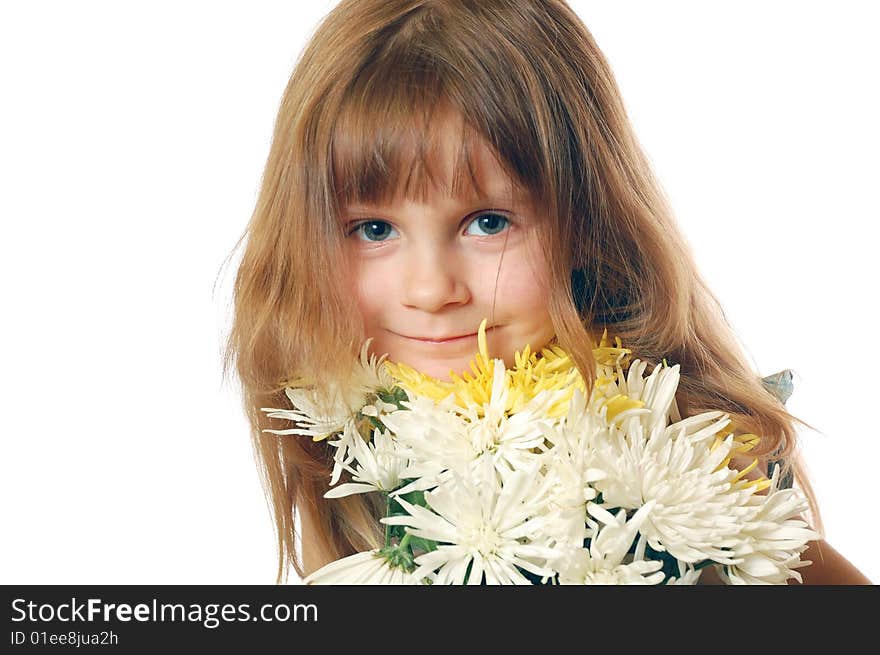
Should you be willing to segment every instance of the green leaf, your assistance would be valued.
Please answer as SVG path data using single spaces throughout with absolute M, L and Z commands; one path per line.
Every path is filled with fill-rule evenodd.
M 406 494 L 402 494 L 401 497 L 405 500 L 411 504 L 420 506 L 428 508 L 429 506 L 424 496 L 424 491 L 416 490 Z
M 407 516 L 408 514 L 399 503 L 396 498 L 389 497 L 389 502 L 387 512 L 387 516 Z
M 390 390 L 382 389 L 377 392 L 377 396 L 384 402 L 395 404 L 400 409 L 406 409 L 402 404 L 403 401 L 408 401 L 409 399 L 408 395 L 402 388 L 395 386 Z
M 464 579 L 465 584 L 467 584 L 469 580 L 471 573 L 473 563 L 473 559 L 471 559 L 468 563 L 465 576 Z M 481 579 L 481 584 L 483 584 L 482 577 Z
M 409 543 L 414 552 L 417 550 L 425 552 L 430 552 L 437 549 L 437 542 L 430 540 L 410 535 L 410 539 Z

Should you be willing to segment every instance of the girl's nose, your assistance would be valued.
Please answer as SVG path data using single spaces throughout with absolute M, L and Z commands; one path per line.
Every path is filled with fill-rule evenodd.
M 428 253 L 424 250 L 411 253 L 403 274 L 402 294 L 402 303 L 408 306 L 431 312 L 435 312 L 450 304 L 462 304 L 469 300 L 470 292 L 465 272 L 453 256 L 436 248 Z

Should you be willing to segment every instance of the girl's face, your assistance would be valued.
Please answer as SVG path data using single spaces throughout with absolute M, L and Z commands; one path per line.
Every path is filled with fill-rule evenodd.
M 401 199 L 388 206 L 351 205 L 342 209 L 346 238 L 346 253 L 356 277 L 351 283 L 373 352 L 407 364 L 424 373 L 448 381 L 450 370 L 464 374 L 478 349 L 476 332 L 482 319 L 486 317 L 489 357 L 503 358 L 508 368 L 514 365 L 514 353 L 528 345 L 537 352 L 553 337 L 554 331 L 548 309 L 548 265 L 538 246 L 536 229 L 539 217 L 526 198 L 507 198 L 508 180 L 484 146 L 472 155 L 477 177 L 488 198 L 457 198 L 438 194 L 434 188 L 424 204 Z M 443 153 L 435 164 L 450 179 L 455 152 L 447 144 L 456 143 L 454 125 L 445 120 L 437 124 Z

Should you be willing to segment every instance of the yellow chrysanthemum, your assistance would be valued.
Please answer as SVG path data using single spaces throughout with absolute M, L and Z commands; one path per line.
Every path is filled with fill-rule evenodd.
M 729 455 L 719 466 L 717 470 L 729 466 L 734 455 L 751 451 L 760 442 L 760 436 L 750 433 L 734 434 L 733 439 L 734 444 Z M 757 493 L 770 487 L 771 481 L 763 475 L 754 480 L 746 480 L 745 476 L 757 466 L 759 460 L 755 458 L 746 468 L 740 470 L 736 479 L 737 483 L 742 483 L 742 487 L 754 486 Z M 734 433 L 734 429 L 729 425 L 717 433 L 710 449 L 713 450 L 725 440 L 730 434 Z
M 563 397 L 551 407 L 549 414 L 553 418 L 563 416 L 568 410 L 568 404 L 576 388 L 586 395 L 585 381 L 568 354 L 558 346 L 547 346 L 540 354 L 532 352 L 527 344 L 522 352 L 515 352 L 515 367 L 505 371 L 509 392 L 506 412 L 517 412 L 543 390 L 564 391 Z M 478 352 L 470 363 L 471 372 L 460 376 L 451 371 L 449 383 L 420 372 L 403 363 L 385 362 L 386 370 L 408 391 L 439 401 L 451 396 L 459 406 L 480 408 L 490 401 L 493 383 L 494 368 L 489 357 L 485 331 L 487 320 L 483 319 L 478 330 Z M 596 382 L 597 387 L 603 387 L 617 376 L 611 367 L 624 364 L 631 354 L 630 350 L 622 347 L 620 339 L 616 337 L 616 345 L 612 345 L 608 338 L 606 328 L 597 348 L 593 352 L 600 374 Z M 643 402 L 630 399 L 619 393 L 606 400 L 609 421 L 626 409 L 643 406 Z

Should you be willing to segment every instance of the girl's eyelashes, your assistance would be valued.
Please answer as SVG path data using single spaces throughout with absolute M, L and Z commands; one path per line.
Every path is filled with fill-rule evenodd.
M 490 237 L 503 232 L 510 224 L 510 219 L 501 214 L 493 212 L 484 212 L 475 217 L 467 226 L 466 234 L 474 236 Z M 365 220 L 357 223 L 348 230 L 347 235 L 358 234 L 362 241 L 373 242 L 383 242 L 390 238 L 388 232 L 397 232 L 386 220 Z M 475 233 L 470 229 L 475 226 L 480 232 Z
M 356 233 L 365 237 L 361 240 L 380 242 L 388 239 L 384 233 L 388 231 L 386 228 L 393 230 L 389 223 L 379 220 L 370 220 L 361 222 L 352 227 L 348 234 L 350 235 Z
M 475 236 L 490 236 L 502 232 L 509 224 L 509 219 L 501 214 L 487 212 L 478 216 L 467 227 L 478 225 L 480 230 L 486 230 L 489 234 Z M 467 233 L 470 233 L 468 228 Z

